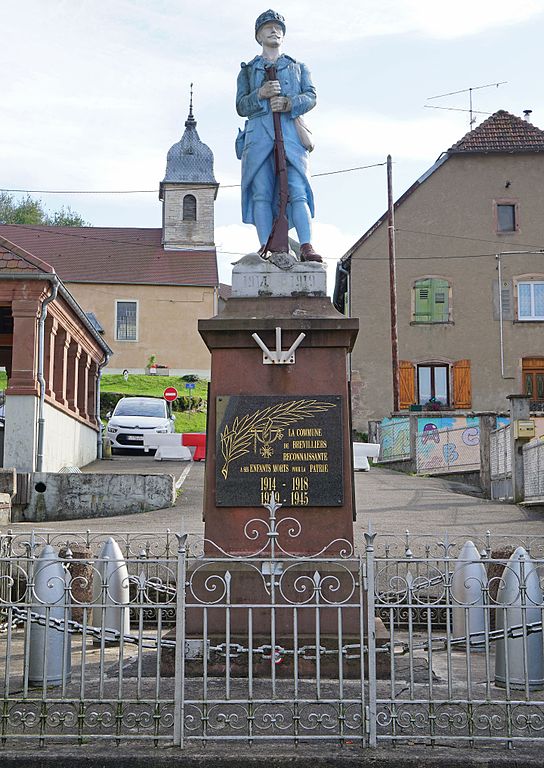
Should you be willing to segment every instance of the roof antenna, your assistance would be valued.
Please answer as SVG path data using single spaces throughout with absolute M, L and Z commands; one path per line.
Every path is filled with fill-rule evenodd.
M 473 91 L 494 87 L 498 88 L 499 86 L 507 83 L 509 81 L 500 81 L 502 82 L 493 83 L 442 94 L 431 97 L 428 97 L 427 101 L 464 93 L 469 93 L 469 109 L 464 109 L 449 107 L 439 107 L 432 105 L 425 105 L 426 108 L 443 109 L 451 111 L 461 111 L 470 112 L 469 125 L 470 131 L 476 122 L 475 114 L 484 114 L 489 115 L 490 113 L 477 111 L 473 109 L 473 100 L 472 95 Z

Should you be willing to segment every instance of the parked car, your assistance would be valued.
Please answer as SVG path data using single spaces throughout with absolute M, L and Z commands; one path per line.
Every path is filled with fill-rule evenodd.
M 144 433 L 173 433 L 175 429 L 175 423 L 170 404 L 161 398 L 147 397 L 123 397 L 117 404 L 109 419 L 106 429 L 106 437 L 110 441 L 113 454 L 119 449 L 142 449 L 144 445 Z

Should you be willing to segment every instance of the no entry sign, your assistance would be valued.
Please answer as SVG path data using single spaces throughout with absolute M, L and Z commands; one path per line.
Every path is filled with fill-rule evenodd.
M 176 388 L 172 387 L 168 387 L 163 391 L 163 396 L 166 401 L 171 402 L 177 399 L 178 395 L 178 392 Z

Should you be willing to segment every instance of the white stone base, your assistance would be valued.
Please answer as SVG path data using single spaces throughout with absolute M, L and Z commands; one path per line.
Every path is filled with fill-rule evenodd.
M 284 270 L 267 260 L 262 259 L 258 254 L 253 253 L 245 256 L 234 265 L 232 273 L 232 297 L 242 298 L 253 297 L 269 297 L 326 296 L 326 269 L 322 263 L 316 262 L 299 262 L 290 254 L 281 254 L 282 260 L 290 267 Z

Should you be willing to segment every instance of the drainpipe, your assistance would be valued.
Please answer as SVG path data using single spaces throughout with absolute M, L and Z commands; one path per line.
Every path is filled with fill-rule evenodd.
M 51 293 L 43 301 L 40 315 L 38 333 L 38 367 L 37 376 L 40 390 L 38 420 L 37 425 L 37 443 L 36 472 L 43 472 L 45 421 L 44 416 L 45 394 L 44 361 L 45 327 L 45 322 L 47 315 L 47 306 L 50 302 L 54 301 L 57 296 L 59 285 L 59 279 L 56 277 L 48 277 L 51 287 Z
M 102 370 L 109 362 L 111 355 L 110 353 L 106 353 L 103 361 L 98 368 L 98 372 L 96 394 L 96 409 L 98 425 L 97 442 L 97 458 L 102 460 L 103 454 L 103 449 L 102 426 L 100 416 L 100 386 Z
M 498 274 L 498 291 L 499 313 L 499 329 L 500 351 L 500 355 L 501 375 L 503 379 L 505 378 L 504 373 L 504 349 L 503 326 L 503 315 L 502 290 L 501 253 L 496 254 Z

